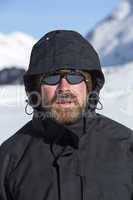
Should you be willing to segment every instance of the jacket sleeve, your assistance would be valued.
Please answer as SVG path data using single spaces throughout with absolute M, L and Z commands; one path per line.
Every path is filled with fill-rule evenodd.
M 131 200 L 133 200 L 133 169 L 132 171 L 132 175 L 131 179 L 132 181 L 131 194 Z
M 9 170 L 10 157 L 9 155 L 4 148 L 3 149 L 1 145 L 0 148 L 0 200 L 13 200 L 13 199 L 10 194 L 8 187 L 8 178 L 7 180 L 8 176 Z
M 133 133 L 131 136 L 131 141 L 129 147 L 129 155 L 131 159 L 130 158 L 131 162 L 132 173 L 131 176 L 131 185 L 132 183 L 131 188 L 131 200 L 133 200 Z

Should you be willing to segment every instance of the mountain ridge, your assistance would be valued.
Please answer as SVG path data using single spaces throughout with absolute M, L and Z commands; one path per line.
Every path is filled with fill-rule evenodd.
M 36 41 L 36 39 L 29 35 L 21 32 L 12 32 L 14 33 L 6 34 L 0 33 L 0 70 L 4 69 L 2 68 L 13 66 L 22 67 L 26 69 L 29 62 L 30 53 L 33 45 Z
M 101 61 L 102 65 L 107 67 L 110 66 L 122 65 L 127 63 L 133 61 L 133 53 L 132 55 L 133 47 L 133 26 L 132 28 L 133 20 L 133 0 L 122 0 L 120 4 L 115 10 L 99 23 L 97 24 L 93 30 L 86 35 L 87 40 L 89 40 L 94 46 L 98 52 L 101 58 Z

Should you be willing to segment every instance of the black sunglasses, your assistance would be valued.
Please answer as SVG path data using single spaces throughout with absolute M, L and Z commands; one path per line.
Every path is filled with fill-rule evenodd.
M 40 80 L 41 85 L 42 84 L 53 85 L 59 84 L 62 78 L 65 78 L 66 79 L 68 83 L 73 84 L 78 84 L 83 81 L 87 81 L 86 78 L 81 72 L 77 71 L 72 71 L 68 70 L 70 71 L 59 71 L 51 73 L 47 75 L 43 75 Z

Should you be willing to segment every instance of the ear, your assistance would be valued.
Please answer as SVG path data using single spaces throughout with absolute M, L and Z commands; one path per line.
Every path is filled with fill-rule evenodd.
M 40 93 L 37 91 L 32 91 L 30 92 L 26 92 L 28 99 L 29 100 L 26 100 L 29 105 L 33 108 L 37 108 L 41 105 L 41 101 L 42 101 Z
M 88 95 L 88 109 L 92 110 L 92 111 L 96 109 L 98 101 L 99 101 L 99 94 L 95 91 L 91 91 Z
M 93 85 L 91 73 L 90 73 L 87 71 L 82 71 L 82 72 L 85 77 L 85 82 L 87 87 L 87 91 L 88 93 L 92 91 L 93 87 Z

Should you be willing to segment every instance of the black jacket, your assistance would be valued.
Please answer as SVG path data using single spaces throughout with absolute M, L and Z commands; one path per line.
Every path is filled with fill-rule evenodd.
M 42 121 L 34 118 L 16 133 L 2 144 L 0 150 L 0 200 L 80 200 L 132 200 L 133 186 L 133 138 L 132 131 L 124 126 L 106 117 L 99 114 L 97 114 L 92 118 L 88 118 L 86 123 L 85 134 L 81 122 L 77 122 L 74 126 L 61 126 L 50 120 L 46 120 Z

